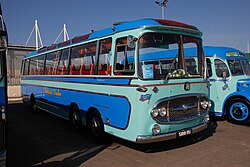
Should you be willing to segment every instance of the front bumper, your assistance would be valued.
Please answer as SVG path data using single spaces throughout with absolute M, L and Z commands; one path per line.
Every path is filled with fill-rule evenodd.
M 140 144 L 147 143 L 157 142 L 167 140 L 173 139 L 177 138 L 177 132 L 173 132 L 169 133 L 160 135 L 150 136 L 151 135 L 145 136 L 137 136 L 136 141 L 136 143 Z M 204 123 L 198 126 L 196 126 L 192 128 L 189 128 L 192 130 L 192 134 L 197 133 L 207 128 L 208 127 L 208 123 Z

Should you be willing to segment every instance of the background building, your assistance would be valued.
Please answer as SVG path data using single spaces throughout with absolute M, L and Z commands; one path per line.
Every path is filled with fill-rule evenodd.
M 10 44 L 8 45 L 7 56 L 7 69 L 8 81 L 8 85 L 19 85 L 20 83 L 20 71 L 22 60 L 23 57 L 27 54 L 34 51 L 35 50 L 35 46 L 31 46 L 14 44 Z

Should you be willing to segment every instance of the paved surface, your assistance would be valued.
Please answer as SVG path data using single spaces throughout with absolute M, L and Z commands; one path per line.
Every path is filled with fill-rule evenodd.
M 76 133 L 69 127 L 67 122 L 61 119 L 42 111 L 35 113 L 31 112 L 29 105 L 20 103 L 9 104 L 9 131 L 7 160 L 8 166 L 60 166 L 82 166 L 95 167 L 102 166 L 118 167 L 136 166 L 151 167 L 164 166 L 175 167 L 179 166 L 192 167 L 222 167 L 226 166 L 237 167 L 246 167 L 250 166 L 250 127 L 246 126 L 235 125 L 222 120 L 217 121 L 217 128 L 210 127 L 209 129 L 201 133 L 176 140 L 167 141 L 153 144 L 139 145 L 112 137 L 108 137 L 108 142 L 102 144 L 95 141 L 90 137 L 88 132 L 84 129 L 81 133 Z

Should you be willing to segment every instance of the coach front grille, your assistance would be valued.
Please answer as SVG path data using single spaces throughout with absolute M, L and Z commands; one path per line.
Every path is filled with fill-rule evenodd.
M 153 119 L 159 123 L 163 124 L 168 123 L 175 123 L 187 121 L 194 119 L 201 116 L 208 112 L 208 109 L 203 109 L 200 105 L 201 100 L 205 99 L 208 100 L 208 97 L 203 95 L 188 95 L 184 96 L 180 96 L 166 99 L 159 102 L 154 108 L 159 109 L 163 108 L 163 106 L 166 110 L 166 114 L 163 116 L 159 114 L 155 117 Z

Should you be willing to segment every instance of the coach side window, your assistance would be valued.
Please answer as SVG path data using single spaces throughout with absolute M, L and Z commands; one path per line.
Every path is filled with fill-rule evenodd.
M 212 75 L 212 64 L 210 59 L 208 57 L 206 60 L 207 65 L 207 69 L 208 77 L 211 77 Z
M 34 58 L 30 58 L 30 64 L 29 71 L 29 75 L 37 75 L 37 73 L 36 68 L 37 70 L 36 66 L 36 62 Z
M 22 66 L 23 70 L 23 75 L 29 75 L 29 61 L 30 63 L 29 59 L 25 59 L 27 60 L 23 60 L 23 68 Z
M 44 73 L 44 58 L 45 56 L 44 55 L 40 55 L 35 57 L 30 58 L 29 73 L 31 75 L 43 75 Z
M 57 52 L 52 52 L 47 54 L 46 57 L 46 66 L 45 64 L 46 74 L 49 75 L 58 75 L 59 71 L 58 73 L 58 62 L 61 51 L 55 51 Z
M 72 48 L 71 52 L 70 67 L 70 75 L 92 75 L 94 74 L 94 70 L 96 50 L 96 42 L 92 42 L 92 43 L 85 44 L 77 46 Z
M 125 37 L 117 39 L 116 44 L 116 52 L 115 63 L 114 74 L 117 75 L 132 75 L 135 73 L 134 70 L 134 58 L 135 52 L 134 48 L 130 47 L 129 48 L 127 44 L 128 42 L 127 37 Z
M 60 55 L 58 67 L 57 71 L 58 75 L 63 75 L 68 74 L 68 66 L 69 64 L 68 59 L 69 53 L 69 49 L 64 49 L 66 50 L 62 50 Z
M 232 75 L 235 76 L 244 75 L 244 70 L 243 72 L 242 64 L 240 60 L 228 60 L 228 64 Z
M 108 38 L 108 39 L 101 40 L 100 42 L 99 53 L 98 70 L 98 75 L 110 75 L 111 73 L 110 59 L 110 55 L 112 43 L 112 38 Z
M 230 77 L 229 76 L 229 72 L 227 67 L 225 63 L 222 61 L 218 59 L 217 59 L 214 61 L 216 73 L 217 77 L 224 78 Z

